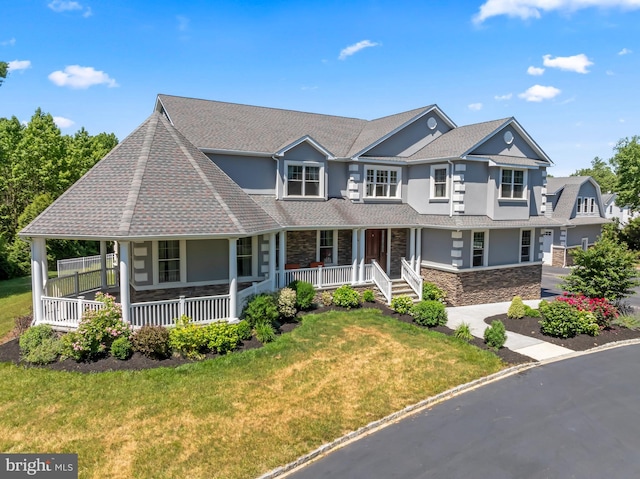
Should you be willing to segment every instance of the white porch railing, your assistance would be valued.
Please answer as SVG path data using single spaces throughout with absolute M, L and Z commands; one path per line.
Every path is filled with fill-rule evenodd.
M 311 283 L 316 288 L 321 288 L 337 286 L 347 284 L 351 284 L 352 280 L 352 265 L 344 265 L 342 266 L 320 266 L 312 268 L 306 268 L 287 270 L 284 271 L 284 280 L 280 284 L 287 285 L 293 281 L 303 281 Z M 365 282 L 372 282 L 371 272 L 371 265 L 367 264 L 365 267 Z
M 181 297 L 177 299 L 131 304 L 130 315 L 130 322 L 135 329 L 146 325 L 165 326 L 173 326 L 176 319 L 184 314 L 191 318 L 194 324 L 205 324 L 228 319 L 230 315 L 230 301 L 228 295 L 187 298 Z
M 48 324 L 57 329 L 73 329 L 77 328 L 84 313 L 90 310 L 98 310 L 103 308 L 104 304 L 98 301 L 86 300 L 82 297 L 74 298 L 67 298 L 42 296 L 43 308 L 43 321 L 39 324 Z
M 401 277 L 412 289 L 418 296 L 418 298 L 421 302 L 422 298 L 422 290 L 423 280 L 421 276 L 417 274 L 405 258 L 401 258 Z
M 100 255 L 93 256 L 57 260 L 57 271 L 59 277 L 67 276 L 76 272 L 84 272 L 94 270 L 99 270 L 102 268 Z M 109 252 L 106 256 L 106 267 L 109 269 L 114 268 L 115 254 Z
M 69 275 L 56 278 L 48 279 L 45 286 L 45 295 L 52 297 L 63 297 L 76 296 L 86 292 L 98 290 L 102 288 L 102 278 L 100 269 L 81 273 L 77 272 Z M 107 270 L 107 287 L 113 287 L 117 285 L 117 273 L 116 268 L 111 268 Z
M 272 284 L 271 279 L 267 279 L 259 283 L 255 282 L 249 287 L 242 290 L 237 293 L 236 313 L 239 318 L 249 298 L 254 295 L 271 292 L 272 290 Z
M 380 266 L 376 260 L 372 260 L 372 277 L 373 281 L 386 299 L 388 305 L 391 303 L 392 288 L 392 284 L 391 280 Z

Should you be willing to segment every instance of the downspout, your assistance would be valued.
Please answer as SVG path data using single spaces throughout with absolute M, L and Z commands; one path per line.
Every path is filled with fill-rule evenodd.
M 279 158 L 275 153 L 272 157 L 276 162 L 276 182 L 275 189 L 276 199 L 280 199 L 279 190 L 279 167 L 280 163 Z
M 449 216 L 452 217 L 453 215 L 453 204 L 454 182 L 454 178 L 453 180 L 454 172 L 454 164 L 451 160 L 447 160 L 447 163 L 451 166 L 450 183 L 450 201 L 449 199 L 450 207 L 450 211 Z

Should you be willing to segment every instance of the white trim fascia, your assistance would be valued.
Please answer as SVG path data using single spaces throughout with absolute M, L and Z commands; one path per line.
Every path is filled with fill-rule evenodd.
M 529 178 L 528 172 L 526 168 L 512 167 L 500 167 L 499 177 L 497 183 L 497 194 L 498 192 L 497 200 L 508 201 L 512 201 L 529 202 L 529 194 L 531 189 L 528 184 Z M 508 197 L 502 197 L 502 174 L 503 170 L 511 170 L 514 172 L 518 170 L 522 170 L 524 174 L 523 181 L 523 194 L 522 198 Z M 511 187 L 515 186 L 512 180 Z
M 538 166 L 515 165 L 506 163 L 498 163 L 491 159 L 482 157 L 482 160 L 487 161 L 489 167 L 493 167 L 508 168 L 517 169 L 536 170 L 540 168 Z M 472 160 L 466 157 L 464 159 L 468 161 Z M 523 157 L 523 159 L 529 159 L 524 157 Z M 482 156 L 481 154 L 476 156 Z
M 355 156 L 350 159 L 354 162 L 361 163 L 382 164 L 390 166 L 406 166 L 413 163 L 406 160 L 388 160 L 376 158 L 360 157 Z
M 385 165 L 385 170 L 390 171 L 397 171 L 397 187 L 395 196 L 366 196 L 367 176 L 367 164 L 364 164 L 363 168 L 362 189 L 362 200 L 365 202 L 373 200 L 381 200 L 386 201 L 391 200 L 402 201 L 403 174 L 403 168 L 400 166 L 395 166 Z M 383 170 L 383 168 L 373 168 L 374 171 Z M 374 181 L 374 186 L 378 183 Z
M 235 156 L 249 156 L 266 157 L 271 158 L 275 154 L 268 152 L 263 152 L 243 150 L 235 150 L 225 149 L 211 148 L 198 146 L 197 149 L 203 153 L 218 154 L 223 154 Z
M 440 200 L 445 201 L 450 199 L 452 193 L 451 188 L 451 178 L 453 175 L 450 171 L 450 166 L 448 163 L 431 164 L 430 167 L 429 184 L 430 182 L 429 200 Z M 435 188 L 435 179 L 434 170 L 437 169 L 446 169 L 445 188 L 445 196 L 441 197 L 434 196 Z
M 307 143 L 319 152 L 325 155 L 329 159 L 335 159 L 335 156 L 328 150 L 310 136 L 306 135 L 291 143 L 277 151 L 273 155 L 281 157 L 288 151 L 303 143 Z
M 157 95 L 156 100 L 156 104 L 155 111 L 159 111 L 160 112 L 157 107 L 158 107 L 158 104 L 161 105 L 163 114 L 166 116 L 171 125 L 175 126 L 168 112 L 161 99 L 160 100 L 160 95 Z
M 282 200 L 327 200 L 327 191 L 325 179 L 325 176 L 327 172 L 325 163 L 313 160 L 304 160 L 284 159 L 283 164 L 283 191 Z M 315 196 L 311 195 L 290 195 L 288 191 L 288 165 L 300 165 L 304 167 L 309 166 L 319 168 L 319 195 Z M 303 172 L 303 177 L 302 184 L 304 189 L 306 180 Z
M 457 126 L 448 116 L 441 111 L 437 104 L 434 104 L 411 119 L 407 121 L 381 137 L 352 156 L 357 157 L 381 144 L 384 141 L 397 133 L 403 129 L 421 118 L 434 111 L 436 111 L 439 115 L 451 129 L 455 129 Z

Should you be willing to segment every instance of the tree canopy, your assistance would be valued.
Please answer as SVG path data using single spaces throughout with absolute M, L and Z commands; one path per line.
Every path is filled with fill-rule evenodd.
M 593 177 L 600 187 L 603 193 L 611 192 L 615 191 L 617 179 L 616 180 L 616 175 L 608 164 L 602 159 L 596 156 L 591 162 L 591 168 L 584 168 L 576 170 L 571 176 L 589 176 Z
M 628 206 L 636 210 L 640 205 L 640 136 L 633 136 L 631 139 L 627 138 L 620 139 L 614 148 L 615 154 L 611 160 L 617 176 L 617 186 L 616 191 L 618 195 L 616 202 L 619 206 Z
M 28 273 L 29 259 L 28 245 L 17 237 L 17 233 L 113 148 L 118 141 L 114 134 L 101 133 L 92 137 L 83 127 L 74 136 L 62 135 L 52 116 L 37 109 L 28 124 L 24 125 L 16 118 L 0 118 L 0 279 Z M 87 254 L 87 246 L 76 242 L 49 241 L 47 246 L 51 261 L 59 259 L 60 255 L 73 256 Z
M 8 63 L 3 61 L 0 61 L 0 86 L 6 78 L 8 71 Z

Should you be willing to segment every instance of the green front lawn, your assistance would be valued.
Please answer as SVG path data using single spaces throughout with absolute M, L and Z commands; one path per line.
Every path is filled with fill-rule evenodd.
M 496 356 L 454 339 L 385 317 L 378 310 L 365 309 L 348 312 L 330 312 L 305 316 L 301 326 L 262 348 L 172 369 L 84 374 L 0 364 L 0 451 L 79 453 L 80 478 L 115 477 L 158 478 L 251 478 L 292 460 L 333 439 L 402 408 L 453 387 L 497 371 L 505 367 Z
M 27 277 L 17 278 L 9 280 L 0 281 L 0 342 L 14 328 L 14 319 L 19 316 L 29 314 L 32 305 L 31 284 L 31 276 Z

